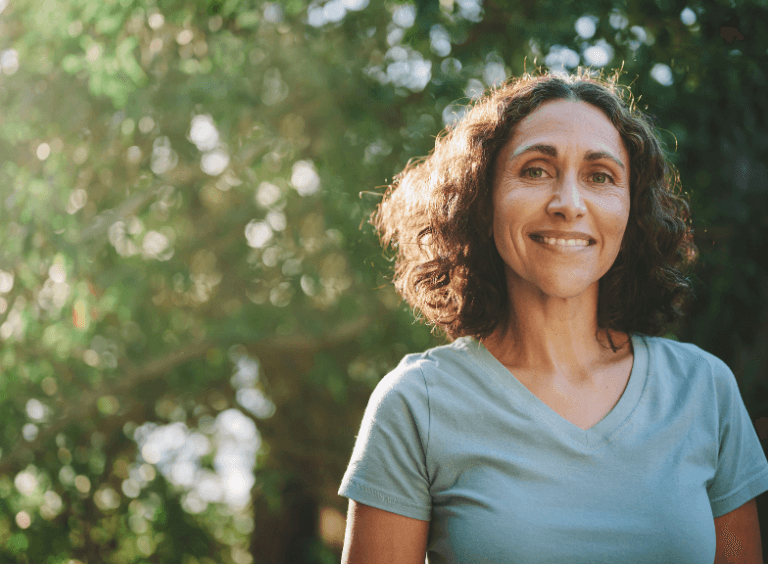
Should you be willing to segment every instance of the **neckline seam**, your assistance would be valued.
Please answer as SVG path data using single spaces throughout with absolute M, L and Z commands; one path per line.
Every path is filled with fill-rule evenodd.
M 514 392 L 528 393 L 531 398 L 536 398 L 534 403 L 528 402 L 529 407 L 524 410 L 544 424 L 560 437 L 590 451 L 595 450 L 614 440 L 626 429 L 647 387 L 651 368 L 651 346 L 644 334 L 634 333 L 629 336 L 633 340 L 633 364 L 627 386 L 616 404 L 601 420 L 588 429 L 582 429 L 556 412 L 526 387 L 478 340 L 470 337 L 477 346 L 476 350 L 482 354 L 472 361 L 477 365 L 502 388 L 508 388 L 498 370 L 503 369 L 512 377 L 511 384 L 516 387 L 521 387 L 525 390 L 510 390 Z M 634 384 L 641 387 L 636 393 L 633 404 L 627 408 L 625 416 L 604 434 L 593 430 L 615 412 L 620 403 L 627 398 L 625 394 L 630 386 L 641 374 L 642 367 L 642 384 Z M 642 353 L 645 366 L 641 367 L 637 364 L 639 347 L 634 346 L 636 341 L 644 349 Z M 491 359 L 484 359 L 487 354 Z M 463 342 L 462 347 L 467 346 Z

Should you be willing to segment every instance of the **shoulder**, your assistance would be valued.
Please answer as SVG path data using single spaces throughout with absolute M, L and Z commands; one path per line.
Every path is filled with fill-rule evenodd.
M 681 342 L 666 338 L 642 336 L 649 349 L 655 369 L 667 374 L 677 375 L 688 381 L 694 380 L 698 382 L 705 381 L 711 385 L 718 395 L 738 392 L 738 387 L 732 371 L 724 361 L 694 344 Z
M 693 367 L 705 370 L 709 369 L 719 371 L 725 370 L 730 372 L 730 370 L 722 360 L 694 344 L 682 342 L 662 337 L 657 337 L 643 336 L 643 338 L 656 356 L 661 356 L 662 361 L 682 367 Z
M 446 345 L 435 347 L 422 352 L 406 355 L 397 366 L 380 380 L 371 397 L 371 401 L 383 401 L 395 397 L 405 398 L 413 400 L 420 398 L 428 399 L 430 393 L 435 394 L 440 386 L 450 380 L 463 377 L 478 370 L 472 362 L 481 345 L 471 339 L 463 338 Z
M 377 387 L 384 391 L 396 388 L 417 385 L 419 380 L 423 381 L 436 373 L 452 374 L 473 370 L 473 358 L 479 353 L 481 346 L 478 342 L 468 338 L 461 338 L 449 344 L 435 347 L 419 353 L 408 354 L 401 360 L 399 364 L 380 381 Z

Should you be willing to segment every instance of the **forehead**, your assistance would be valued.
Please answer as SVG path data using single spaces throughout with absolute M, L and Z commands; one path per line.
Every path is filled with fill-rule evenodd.
M 560 146 L 564 149 L 571 147 L 582 150 L 611 152 L 626 162 L 628 158 L 624 143 L 619 133 L 602 110 L 585 102 L 577 101 L 554 100 L 546 102 L 516 125 L 513 134 L 504 151 L 509 157 L 531 145 L 544 144 Z

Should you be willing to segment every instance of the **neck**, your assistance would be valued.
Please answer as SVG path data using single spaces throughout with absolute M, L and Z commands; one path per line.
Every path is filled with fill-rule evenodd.
M 567 375 L 574 378 L 586 377 L 593 372 L 595 367 L 609 361 L 613 352 L 608 345 L 607 332 L 597 327 L 598 284 L 594 283 L 577 297 L 559 298 L 545 295 L 535 287 L 523 285 L 516 286 L 510 297 L 510 320 L 482 342 L 500 362 L 512 370 L 532 371 L 542 375 L 562 376 Z M 624 348 L 626 336 L 611 332 L 615 345 Z

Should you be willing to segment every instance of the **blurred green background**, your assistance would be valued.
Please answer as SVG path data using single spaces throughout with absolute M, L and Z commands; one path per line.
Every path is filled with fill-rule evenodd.
M 671 336 L 698 344 L 731 365 L 764 446 L 768 443 L 768 215 L 768 6 L 765 1 L 674 1 L 446 0 L 412 3 L 353 0 L 262 2 L 256 0 L 0 0 L 0 562 L 46 564 L 146 563 L 223 564 L 338 562 L 347 503 L 336 494 L 370 390 L 405 354 L 443 342 L 412 317 L 387 282 L 391 268 L 366 221 L 385 185 L 410 157 L 427 154 L 437 134 L 480 91 L 526 69 L 616 68 L 657 121 L 693 206 L 700 261 L 695 276 L 698 299 Z M 768 514 L 761 498 L 764 540 Z

